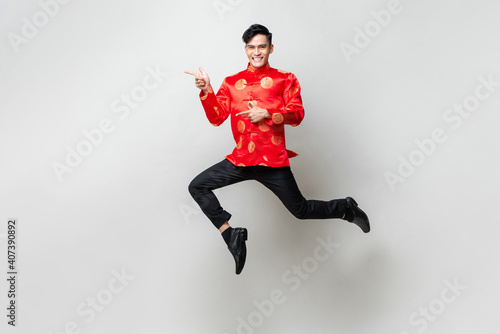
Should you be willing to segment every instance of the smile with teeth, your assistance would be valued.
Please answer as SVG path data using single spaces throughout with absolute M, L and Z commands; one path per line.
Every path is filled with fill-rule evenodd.
M 257 62 L 259 62 L 263 60 L 263 57 L 253 57 L 252 59 Z

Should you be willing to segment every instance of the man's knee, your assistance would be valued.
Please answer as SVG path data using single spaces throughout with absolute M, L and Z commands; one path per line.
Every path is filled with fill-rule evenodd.
M 305 212 L 300 212 L 296 213 L 293 213 L 294 216 L 298 219 L 303 220 L 307 219 L 307 216 Z
M 196 197 L 194 196 L 199 192 L 200 188 L 199 182 L 198 182 L 197 178 L 196 178 L 192 180 L 188 186 L 188 190 L 192 197 Z
M 289 211 L 298 219 L 302 220 L 307 219 L 307 215 L 308 211 L 307 209 L 307 205 L 303 205 L 292 208 L 290 208 Z

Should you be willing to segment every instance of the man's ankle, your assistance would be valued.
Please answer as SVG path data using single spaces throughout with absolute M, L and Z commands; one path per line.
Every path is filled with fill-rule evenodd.
M 226 229 L 230 228 L 230 226 L 228 222 L 226 221 L 219 229 L 220 233 L 223 233 Z
M 227 227 L 221 234 L 221 235 L 228 247 L 230 242 L 231 236 L 232 227 Z

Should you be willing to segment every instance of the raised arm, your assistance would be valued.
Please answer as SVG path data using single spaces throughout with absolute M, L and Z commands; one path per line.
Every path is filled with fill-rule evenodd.
M 210 83 L 209 75 L 200 66 L 200 73 L 189 71 L 185 71 L 185 73 L 195 76 L 195 86 L 201 90 L 200 95 L 200 100 L 210 123 L 215 126 L 221 125 L 228 117 L 230 113 L 228 105 L 230 99 L 224 81 L 216 97 Z

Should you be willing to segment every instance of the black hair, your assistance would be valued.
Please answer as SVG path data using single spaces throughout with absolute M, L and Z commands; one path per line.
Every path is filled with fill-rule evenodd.
M 255 36 L 261 34 L 266 36 L 270 46 L 272 43 L 272 33 L 265 26 L 258 24 L 253 24 L 245 31 L 242 37 L 243 42 L 246 44 Z

